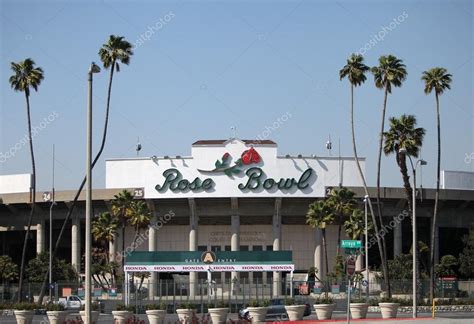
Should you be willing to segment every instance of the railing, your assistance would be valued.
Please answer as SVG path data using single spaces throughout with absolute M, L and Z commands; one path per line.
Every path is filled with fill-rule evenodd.
M 206 304 L 210 301 L 215 302 L 223 301 L 229 304 L 245 304 L 252 300 L 258 300 L 269 299 L 273 297 L 310 297 L 315 298 L 327 292 L 335 299 L 344 299 L 347 291 L 347 284 L 344 280 L 333 284 L 326 284 L 318 282 L 295 281 L 291 284 L 289 280 L 283 279 L 277 282 L 272 281 L 270 277 L 268 280 L 242 278 L 238 281 L 229 280 L 216 280 L 209 283 L 205 280 L 199 280 L 193 284 L 186 280 L 158 280 L 155 284 L 143 283 L 140 287 L 138 282 L 130 286 L 130 303 L 139 305 L 149 303 L 166 302 L 174 307 L 182 303 L 191 302 L 198 304 Z M 467 281 L 439 280 L 435 290 L 435 298 L 474 298 L 474 281 Z M 122 282 L 110 287 L 100 287 L 96 285 L 92 291 L 94 299 L 117 301 L 124 301 L 124 287 Z M 84 294 L 84 288 L 82 284 L 61 282 L 54 285 L 53 299 L 72 294 L 80 296 Z M 409 299 L 412 293 L 412 280 L 391 280 L 392 296 Z M 15 301 L 18 291 L 17 284 L 0 285 L 0 302 Z M 24 299 L 32 301 L 37 299 L 41 289 L 41 283 L 26 283 L 24 287 Z M 381 292 L 385 288 L 383 282 L 376 280 L 369 282 L 370 297 L 379 297 Z M 429 280 L 420 280 L 418 287 L 418 298 L 429 298 Z M 366 297 L 366 286 L 359 284 L 352 287 L 351 293 L 354 298 Z M 45 299 L 50 298 L 47 290 Z M 194 295 L 190 294 L 194 290 Z

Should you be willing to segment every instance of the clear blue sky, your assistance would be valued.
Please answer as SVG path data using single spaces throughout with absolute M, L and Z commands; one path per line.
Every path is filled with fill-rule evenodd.
M 104 187 L 104 158 L 133 157 L 138 136 L 143 146 L 141 156 L 189 155 L 191 143 L 199 139 L 222 139 L 231 136 L 230 126 L 236 125 L 239 138 L 255 138 L 287 112 L 291 118 L 268 136 L 278 143 L 280 154 L 327 154 L 324 144 L 331 133 L 335 155 L 340 137 L 342 155 L 352 155 L 349 121 L 349 87 L 347 81 L 339 81 L 338 72 L 350 53 L 358 51 L 372 40 L 365 53 L 366 63 L 371 66 L 376 65 L 378 56 L 391 53 L 404 60 L 408 70 L 408 78 L 401 88 L 395 88 L 388 100 L 388 117 L 404 113 L 417 114 L 419 125 L 427 129 L 422 155 L 430 164 L 423 169 L 423 186 L 434 186 L 436 169 L 436 126 L 434 96 L 425 96 L 420 76 L 422 71 L 435 66 L 445 66 L 453 75 L 452 90 L 441 97 L 443 154 L 442 169 L 474 171 L 474 161 L 466 164 L 465 157 L 473 152 L 473 10 L 471 1 L 306 1 L 1 1 L 1 65 L 0 152 L 5 153 L 13 147 L 15 155 L 0 164 L 0 174 L 30 173 L 28 146 L 17 145 L 26 134 L 26 118 L 24 96 L 11 90 L 8 83 L 11 62 L 30 57 L 45 70 L 45 78 L 38 92 L 31 95 L 33 125 L 38 125 L 45 118 L 53 119 L 35 137 L 39 190 L 49 189 L 51 181 L 52 143 L 56 145 L 56 183 L 58 189 L 76 189 L 83 176 L 85 163 L 85 124 L 88 64 L 92 61 L 100 62 L 97 53 L 110 34 L 124 35 L 133 44 L 143 35 L 150 38 L 138 46 L 129 66 L 124 66 L 114 79 L 109 135 L 105 152 L 95 172 L 95 187 Z M 375 88 L 370 74 L 366 83 L 356 91 L 356 123 L 360 155 L 368 157 L 367 170 L 369 184 L 375 185 L 376 151 L 383 92 Z M 95 76 L 94 120 L 95 144 L 99 142 L 102 130 L 108 71 Z M 394 157 L 383 158 L 383 186 L 401 186 L 402 182 Z M 383 29 L 386 33 L 383 39 L 374 39 Z

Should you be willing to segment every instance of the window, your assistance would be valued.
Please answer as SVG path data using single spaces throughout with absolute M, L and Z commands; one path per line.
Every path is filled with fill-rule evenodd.
M 241 245 L 240 247 L 240 251 L 249 251 L 249 246 L 245 245 Z
M 218 252 L 216 251 L 221 251 L 221 246 L 211 246 L 211 251 Z
M 273 251 L 273 245 L 267 245 L 266 248 L 267 251 Z
M 263 251 L 263 246 L 252 246 L 252 250 L 255 251 Z
M 226 245 L 224 250 L 227 251 L 231 251 L 231 246 L 230 245 Z
M 200 245 L 202 246 L 198 246 L 198 251 L 204 251 L 202 252 L 207 251 L 207 246 L 205 245 Z

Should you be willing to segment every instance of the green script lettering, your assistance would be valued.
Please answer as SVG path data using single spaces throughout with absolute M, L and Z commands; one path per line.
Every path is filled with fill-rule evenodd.
M 246 174 L 248 178 L 246 184 L 240 183 L 237 187 L 241 190 L 250 190 L 252 191 L 257 190 L 262 187 L 266 190 L 271 190 L 277 188 L 280 190 L 289 190 L 295 187 L 301 190 L 305 189 L 309 186 L 309 182 L 314 172 L 313 168 L 309 168 L 303 172 L 299 179 L 297 180 L 294 178 L 282 178 L 278 181 L 272 178 L 265 178 L 265 174 L 261 168 L 255 167 L 247 169 Z
M 163 185 L 156 184 L 155 189 L 159 192 L 164 192 L 168 189 L 174 192 L 179 191 L 184 192 L 189 190 L 194 191 L 204 190 L 204 191 L 212 189 L 214 185 L 214 181 L 209 178 L 202 180 L 198 177 L 197 177 L 191 182 L 183 178 L 181 173 L 177 169 L 171 168 L 164 171 L 163 175 L 165 178 Z

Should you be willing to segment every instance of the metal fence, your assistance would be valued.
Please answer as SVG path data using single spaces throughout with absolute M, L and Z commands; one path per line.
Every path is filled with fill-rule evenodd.
M 347 295 L 347 284 L 344 280 L 333 284 L 305 281 L 290 281 L 284 278 L 280 281 L 274 282 L 271 277 L 266 280 L 259 278 L 250 279 L 244 278 L 238 281 L 226 280 L 216 280 L 209 283 L 203 279 L 191 284 L 184 275 L 185 279 L 175 280 L 159 280 L 154 284 L 144 282 L 140 287 L 138 282 L 130 285 L 130 303 L 140 307 L 150 303 L 167 303 L 172 310 L 182 303 L 193 303 L 204 308 L 210 302 L 223 302 L 235 307 L 239 305 L 246 304 L 251 300 L 262 300 L 276 297 L 285 298 L 291 296 L 296 298 L 313 299 L 321 296 L 327 292 L 333 299 L 344 299 Z M 435 298 L 474 298 L 474 281 L 459 281 L 451 280 L 438 280 L 435 291 Z M 122 282 L 111 287 L 101 287 L 96 285 L 92 291 L 93 298 L 113 303 L 124 302 L 124 286 Z M 53 299 L 57 299 L 69 295 L 84 296 L 84 286 L 78 283 L 67 283 L 61 282 L 54 285 Z M 410 299 L 412 295 L 412 280 L 391 280 L 392 295 L 399 298 Z M 14 301 L 18 291 L 17 285 L 0 285 L 0 302 Z M 23 294 L 26 300 L 36 301 L 41 289 L 41 283 L 26 283 Z M 382 281 L 374 280 L 369 283 L 370 298 L 378 298 L 385 287 Z M 429 298 L 429 280 L 419 280 L 418 285 L 418 298 Z M 359 283 L 350 287 L 353 298 L 366 298 L 366 286 Z M 50 293 L 46 292 L 46 301 Z

